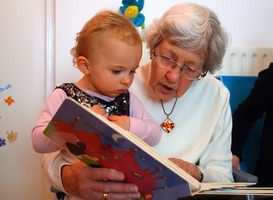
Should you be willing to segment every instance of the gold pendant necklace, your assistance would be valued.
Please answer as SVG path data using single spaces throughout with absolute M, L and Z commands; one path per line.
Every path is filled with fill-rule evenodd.
M 166 118 L 161 124 L 162 125 L 160 125 L 163 130 L 168 133 L 172 131 L 171 130 L 175 127 L 175 124 L 169 117 L 172 113 L 175 107 L 176 103 L 178 99 L 177 97 L 172 108 L 171 112 L 168 114 L 167 114 L 163 105 L 163 103 L 161 99 L 160 102 L 161 100 L 161 105 L 164 113 L 167 117 Z

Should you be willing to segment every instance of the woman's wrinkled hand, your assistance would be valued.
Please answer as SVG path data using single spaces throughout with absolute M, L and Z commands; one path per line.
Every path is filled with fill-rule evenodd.
M 233 155 L 232 158 L 232 166 L 238 169 L 242 169 L 240 167 L 240 160 L 237 156 Z
M 197 169 L 196 165 L 185 161 L 181 159 L 173 158 L 169 158 L 170 162 L 171 161 L 181 168 L 197 180 L 199 181 L 200 177 L 200 175 L 201 175 L 199 170 Z
M 84 164 L 84 163 L 80 161 L 76 163 L 71 165 L 66 165 L 62 167 L 62 176 L 61 174 L 63 184 L 66 191 L 73 196 L 79 197 L 85 200 L 99 200 L 103 199 L 103 194 L 107 195 L 108 200 L 126 200 L 130 199 L 139 198 L 140 194 L 136 185 L 123 182 L 124 178 L 124 174 L 120 172 L 113 169 L 99 168 L 93 168 Z

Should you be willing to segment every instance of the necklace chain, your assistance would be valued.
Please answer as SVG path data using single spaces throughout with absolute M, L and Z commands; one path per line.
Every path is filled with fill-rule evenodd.
M 174 109 L 178 99 L 177 97 L 172 108 L 171 112 L 168 114 L 166 112 L 162 101 L 160 98 L 162 108 L 164 113 L 167 117 L 171 115 Z

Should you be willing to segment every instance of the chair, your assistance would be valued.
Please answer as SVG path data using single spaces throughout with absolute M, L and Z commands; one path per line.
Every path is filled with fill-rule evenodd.
M 244 101 L 250 92 L 254 85 L 254 83 L 257 78 L 257 76 L 219 76 L 220 81 L 222 81 L 225 86 L 229 89 L 230 93 L 230 104 L 232 112 L 233 113 L 240 103 Z M 263 119 L 259 119 L 253 126 L 246 142 L 243 148 L 243 160 L 240 164 L 242 171 L 247 172 L 251 174 L 254 172 L 255 165 L 258 157 L 259 151 L 259 143 L 262 130 L 263 123 Z

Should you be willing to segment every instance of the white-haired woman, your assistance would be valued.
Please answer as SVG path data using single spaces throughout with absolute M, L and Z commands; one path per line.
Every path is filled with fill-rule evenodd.
M 160 19 L 155 21 L 147 30 L 145 39 L 150 52 L 151 62 L 139 68 L 131 90 L 144 102 L 147 110 L 161 125 L 163 134 L 160 142 L 154 148 L 186 171 L 196 179 L 203 182 L 233 182 L 232 172 L 231 136 L 232 121 L 229 103 L 229 93 L 222 83 L 211 75 L 221 64 L 228 42 L 228 37 L 214 12 L 203 6 L 189 3 L 176 5 L 168 10 Z M 59 153 L 46 155 L 43 164 L 54 186 L 68 194 L 69 199 L 73 199 L 72 195 L 82 199 L 128 199 L 140 197 L 137 186 L 127 183 L 123 183 L 123 174 L 112 169 L 92 168 L 78 162 L 71 162 L 69 158 Z

